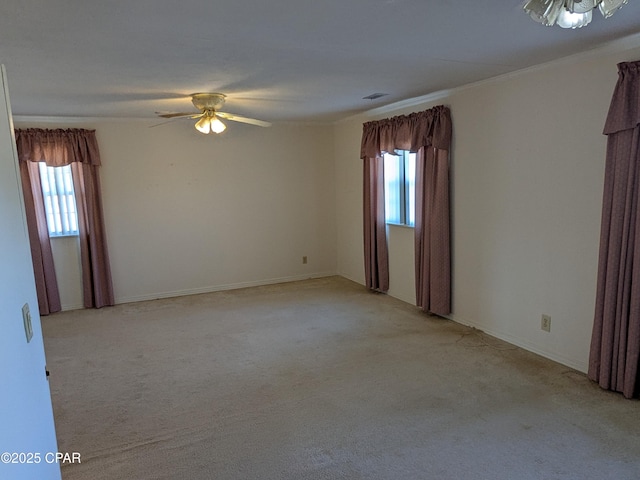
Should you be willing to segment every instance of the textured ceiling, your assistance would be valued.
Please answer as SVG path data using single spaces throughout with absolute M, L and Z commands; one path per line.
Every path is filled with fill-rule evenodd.
M 596 11 L 591 25 L 577 31 L 537 25 L 522 10 L 521 0 L 254 0 L 143 0 L 90 2 L 62 0 L 2 0 L 0 7 L 0 60 L 7 68 L 14 115 L 28 116 L 153 117 L 155 111 L 188 111 L 193 108 L 187 94 L 211 90 L 229 95 L 224 110 L 269 121 L 335 121 L 368 109 L 485 79 L 597 47 L 602 43 L 640 32 L 640 2 L 633 0 L 607 21 Z M 365 96 L 379 92 L 389 94 L 376 100 L 363 100 Z

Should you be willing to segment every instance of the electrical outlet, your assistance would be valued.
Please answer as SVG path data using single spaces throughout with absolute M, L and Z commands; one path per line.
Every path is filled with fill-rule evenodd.
M 551 317 L 548 315 L 542 314 L 541 321 L 541 328 L 543 331 L 550 332 L 551 328 Z
M 28 303 L 25 303 L 22 309 L 23 322 L 24 326 L 27 343 L 29 343 L 33 336 L 33 332 L 32 325 L 31 316 Z
M 303 264 L 307 264 L 308 263 L 308 259 L 307 256 L 303 256 L 302 258 L 302 262 Z

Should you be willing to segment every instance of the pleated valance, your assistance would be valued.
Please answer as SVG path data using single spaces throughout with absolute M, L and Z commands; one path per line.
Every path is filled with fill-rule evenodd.
M 64 166 L 76 162 L 96 166 L 101 164 L 97 140 L 95 134 L 95 130 L 79 129 L 43 129 L 32 128 L 28 129 L 15 129 L 17 149 L 20 162 L 39 162 L 44 161 L 47 165 L 55 167 Z
M 640 124 L 640 61 L 624 62 L 618 64 L 618 81 L 616 85 L 610 106 L 603 133 L 607 135 L 626 130 L 632 129 Z
M 363 123 L 363 134 L 361 146 L 361 158 L 372 158 L 379 157 L 384 153 L 394 153 L 401 150 L 407 150 L 416 153 L 420 148 L 432 146 L 442 150 L 449 150 L 452 132 L 450 113 L 449 107 L 437 106 L 428 110 L 377 121 Z

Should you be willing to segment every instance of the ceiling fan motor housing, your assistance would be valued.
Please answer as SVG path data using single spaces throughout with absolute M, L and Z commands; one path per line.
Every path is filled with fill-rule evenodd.
M 224 104 L 226 96 L 224 94 L 216 93 L 195 93 L 191 95 L 193 105 L 198 109 L 202 111 L 209 110 L 217 110 Z

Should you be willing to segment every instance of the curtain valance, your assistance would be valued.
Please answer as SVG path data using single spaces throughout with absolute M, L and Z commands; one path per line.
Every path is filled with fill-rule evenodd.
M 95 134 L 95 130 L 79 129 L 40 129 L 33 128 L 29 129 L 15 129 L 15 131 L 19 162 L 39 162 L 44 161 L 47 165 L 55 167 L 68 165 L 74 162 L 96 166 L 101 164 L 97 140 Z
M 431 146 L 441 150 L 449 150 L 452 132 L 452 128 L 449 108 L 445 106 L 437 106 L 428 110 L 377 121 L 363 123 L 363 134 L 361 146 L 361 158 L 371 158 L 380 157 L 384 152 L 393 153 L 400 150 L 407 150 L 416 153 L 420 148 Z
M 626 130 L 632 129 L 640 124 L 640 61 L 624 62 L 618 64 L 618 81 L 616 85 L 610 106 L 603 133 L 607 135 Z

